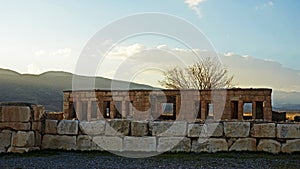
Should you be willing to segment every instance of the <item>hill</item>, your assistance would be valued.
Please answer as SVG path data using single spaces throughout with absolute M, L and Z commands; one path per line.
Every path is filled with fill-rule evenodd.
M 73 74 L 68 72 L 52 71 L 43 73 L 39 75 L 24 74 L 20 74 L 16 72 L 10 70 L 4 69 L 0 69 L 0 102 L 14 102 L 18 101 L 23 102 L 27 102 L 44 105 L 48 111 L 62 111 L 62 107 L 63 91 L 72 89 Z M 283 111 L 300 111 L 300 92 L 286 92 L 274 90 L 273 93 L 273 106 L 274 110 Z M 153 89 L 153 87 L 146 85 L 121 81 L 114 81 L 116 85 L 113 86 L 121 89 L 125 89 L 128 85 L 132 89 Z M 99 77 L 95 77 L 95 88 L 100 89 L 110 89 L 112 80 L 107 78 Z M 77 76 L 76 80 L 78 78 L 81 84 L 94 79 L 93 77 Z
M 57 72 L 53 71 L 44 73 L 39 75 L 21 74 L 10 70 L 4 69 L 0 69 L 0 102 L 14 102 L 18 101 L 23 102 L 27 102 L 44 105 L 48 111 L 62 111 L 63 90 L 68 90 L 72 89 L 73 74 L 65 72 Z M 126 86 L 128 86 L 132 89 L 153 89 L 151 86 L 140 84 L 121 81 L 114 81 L 118 89 L 126 89 Z M 95 88 L 100 89 L 110 89 L 112 80 L 107 78 L 99 77 L 95 77 Z M 78 79 L 83 82 L 86 82 L 94 79 L 93 77 L 77 76 Z

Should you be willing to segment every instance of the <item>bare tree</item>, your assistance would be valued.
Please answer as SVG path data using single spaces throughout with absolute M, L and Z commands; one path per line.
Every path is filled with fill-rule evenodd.
M 229 76 L 227 69 L 222 66 L 219 62 L 216 62 L 212 57 L 208 57 L 203 59 L 203 60 L 185 68 L 174 67 L 168 70 L 163 73 L 164 77 L 163 81 L 159 81 L 160 84 L 165 87 L 171 89 L 211 89 L 228 88 L 232 87 L 233 76 Z

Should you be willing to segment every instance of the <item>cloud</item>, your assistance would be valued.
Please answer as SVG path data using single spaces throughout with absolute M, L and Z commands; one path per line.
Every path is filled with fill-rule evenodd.
M 36 56 L 38 56 L 46 54 L 46 51 L 42 50 L 37 50 L 39 51 L 35 51 L 34 54 Z
M 200 57 L 210 57 L 216 55 L 214 52 L 194 49 L 193 50 L 182 48 L 172 48 L 166 45 L 162 45 L 150 47 L 140 44 L 133 44 L 135 45 L 123 46 L 119 46 L 117 52 L 114 53 L 114 57 L 109 57 L 105 58 L 104 62 L 100 65 L 101 69 L 99 75 L 104 75 L 111 78 L 116 77 L 115 74 L 122 73 L 129 73 L 123 76 L 126 77 L 132 77 L 132 74 L 140 70 L 142 70 L 148 67 L 158 68 L 163 70 L 175 66 L 184 67 L 193 64 Z M 276 90 L 289 91 L 300 91 L 300 71 L 299 71 L 284 67 L 282 65 L 275 61 L 267 59 L 260 59 L 247 55 L 239 55 L 232 52 L 222 54 L 218 54 L 220 63 L 227 68 L 230 74 L 234 75 L 236 87 L 271 87 Z M 136 82 L 149 82 L 150 85 L 157 85 L 157 81 L 162 77 L 157 73 L 151 77 L 147 72 L 147 78 L 140 76 L 135 79 Z M 129 80 L 125 78 L 122 80 Z
M 262 4 L 255 7 L 256 10 L 262 10 L 269 7 L 273 7 L 275 5 L 273 1 L 270 1 L 266 2 Z
M 69 57 L 71 53 L 72 50 L 69 48 L 62 48 L 64 49 L 59 49 L 53 52 L 49 53 L 49 56 L 56 56 L 65 57 Z
M 206 0 L 185 0 L 183 1 L 187 4 L 189 8 L 195 11 L 197 16 L 200 18 L 202 18 L 202 14 L 200 9 L 199 7 L 200 3 L 202 3 Z

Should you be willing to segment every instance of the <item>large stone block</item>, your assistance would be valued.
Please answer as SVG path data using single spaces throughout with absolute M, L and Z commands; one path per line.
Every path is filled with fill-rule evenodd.
M 104 150 L 109 151 L 122 151 L 123 149 L 123 142 L 122 138 L 118 137 L 106 136 L 97 136 L 93 138 L 93 142 L 99 147 L 100 147 Z
M 300 152 L 300 139 L 297 139 L 293 140 L 287 140 L 286 143 L 282 145 L 282 147 L 281 151 L 285 153 L 287 153 Z
M 105 120 L 100 120 L 98 121 L 84 122 L 80 122 L 79 125 L 80 129 L 82 132 L 83 133 L 89 135 L 103 135 L 105 132 L 105 127 L 106 123 Z
M 252 138 L 238 138 L 240 139 L 236 140 L 230 148 L 229 151 L 256 151 L 256 139 Z
M 204 124 L 188 124 L 188 137 L 206 137 L 206 132 L 204 126 Z
M 278 142 L 274 140 L 268 139 L 261 139 L 259 142 L 258 146 L 257 147 L 257 151 L 262 151 L 271 153 L 276 154 L 280 152 L 281 150 L 281 144 Z
M 44 135 L 42 139 L 42 149 L 54 149 L 71 150 L 75 150 L 76 148 L 76 136 L 68 136 L 62 135 L 64 136 L 56 135 Z
M 300 124 L 277 124 L 277 138 L 300 138 Z
M 78 121 L 76 120 L 61 120 L 58 125 L 57 128 L 57 132 L 58 134 L 67 135 L 77 135 L 78 133 Z
M 5 122 L 29 122 L 31 119 L 31 111 L 29 107 L 25 106 L 2 106 L 1 117 L 0 116 L 0 121 Z
M 188 137 L 219 137 L 223 136 L 223 124 L 219 123 L 207 123 L 203 124 L 189 124 L 188 127 Z
M 90 150 L 92 150 L 93 145 L 92 138 L 91 136 L 85 135 L 79 135 L 77 138 L 77 142 L 76 144 L 77 150 L 85 151 Z
M 42 139 L 42 134 L 41 136 L 40 132 L 36 131 L 34 131 L 35 135 L 35 145 L 33 146 L 38 147 L 42 146 L 41 145 Z
M 192 142 L 192 146 L 191 151 L 194 152 L 206 152 L 213 153 L 221 151 L 228 151 L 228 148 L 227 143 L 225 139 L 217 138 L 212 138 L 204 139 L 200 138 L 196 140 L 193 140 Z
M 1 133 L 0 134 L 0 153 L 5 152 L 6 152 L 6 150 L 11 144 L 11 133 L 7 132 L 3 132 Z
M 134 136 L 140 137 L 141 136 L 147 136 L 148 134 L 149 127 L 148 126 L 148 122 L 142 121 L 132 121 L 131 124 L 131 135 Z
M 30 122 L 23 123 L 21 122 L 0 122 L 0 129 L 7 129 L 7 128 L 15 130 L 29 131 L 31 127 L 31 126 Z
M 130 127 L 130 121 L 128 120 L 116 119 L 112 119 L 114 120 L 108 120 L 106 124 L 105 131 L 105 135 L 110 136 L 127 136 L 129 135 Z
M 48 134 L 57 134 L 57 128 L 58 120 L 51 120 L 47 119 L 45 122 L 45 133 Z
M 224 132 L 226 137 L 247 137 L 249 136 L 250 128 L 250 123 L 248 122 L 224 122 Z
M 126 136 L 125 138 L 124 136 L 124 151 L 128 151 L 143 152 L 152 152 L 156 151 L 156 137 L 130 137 Z
M 163 136 L 180 137 L 185 137 L 187 134 L 187 122 L 150 122 L 149 125 L 149 132 L 152 133 L 152 136 Z
M 252 128 L 251 129 L 251 135 L 252 137 L 261 138 L 275 138 L 275 130 L 276 128 L 275 123 L 263 123 L 261 124 L 253 124 Z
M 205 126 L 207 132 L 207 136 L 210 137 L 222 137 L 223 135 L 223 128 L 224 128 L 222 123 L 212 123 L 206 122 L 204 126 Z
M 24 131 L 19 131 L 15 133 L 13 133 L 12 138 L 12 146 L 17 147 L 34 147 L 35 143 L 35 136 L 33 131 L 26 132 Z
M 186 137 L 160 137 L 158 140 L 157 151 L 160 152 L 164 152 L 168 151 L 175 152 L 190 152 L 191 148 L 191 139 Z

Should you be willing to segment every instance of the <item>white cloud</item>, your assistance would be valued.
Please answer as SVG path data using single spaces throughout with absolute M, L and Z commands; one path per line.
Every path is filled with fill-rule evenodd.
M 199 18 L 202 18 L 202 14 L 200 8 L 199 9 L 199 4 L 205 1 L 206 0 L 184 0 L 184 1 L 188 6 L 190 9 L 194 10 Z
M 69 48 L 62 48 L 64 49 L 59 49 L 53 52 L 49 53 L 49 56 L 56 56 L 65 57 L 69 57 L 71 53 L 72 50 Z
M 275 5 L 273 1 L 270 1 L 266 2 L 262 4 L 255 7 L 256 10 L 262 10 L 268 7 L 273 7 Z
M 120 67 L 122 72 L 131 74 L 147 67 L 152 67 L 166 69 L 172 66 L 177 66 L 184 67 L 193 64 L 198 58 L 196 57 L 209 57 L 214 56 L 214 52 L 196 49 L 172 48 L 166 45 L 162 45 L 150 47 L 138 44 L 127 46 L 119 46 L 118 49 L 113 58 L 107 57 L 101 66 L 101 71 L 99 71 L 99 75 L 105 75 L 106 77 L 113 78 L 115 73 L 120 73 Z M 293 91 L 300 91 L 300 71 L 293 70 L 282 66 L 278 62 L 267 59 L 258 59 L 252 56 L 246 55 L 239 55 L 232 52 L 221 54 L 219 53 L 220 61 L 229 71 L 229 73 L 234 75 L 236 82 L 234 83 L 241 87 L 271 87 L 276 90 Z M 157 85 L 157 81 L 162 77 L 157 72 L 152 75 L 150 73 L 138 75 L 133 81 L 146 83 L 150 85 Z M 124 77 L 132 77 L 126 74 Z M 123 79 L 127 81 L 132 79 Z M 131 71 L 136 69 L 137 71 Z
M 224 53 L 224 56 L 228 56 L 228 57 L 236 55 L 234 52 L 227 52 L 229 53 Z
M 37 50 L 39 51 L 35 51 L 34 54 L 34 55 L 38 56 L 46 54 L 46 51 L 42 50 Z

